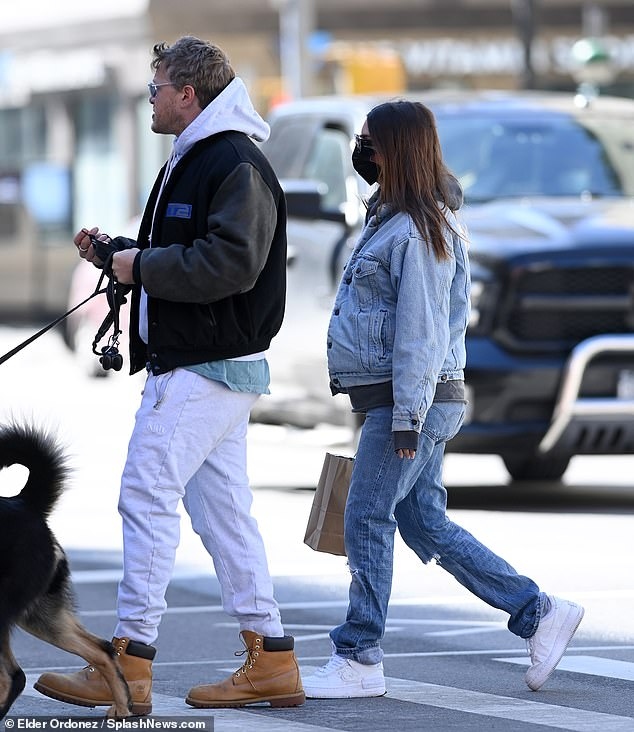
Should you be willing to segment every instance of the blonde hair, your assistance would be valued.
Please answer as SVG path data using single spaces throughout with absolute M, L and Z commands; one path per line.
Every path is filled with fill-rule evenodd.
M 184 36 L 170 46 L 164 42 L 156 44 L 153 48 L 153 59 L 150 66 L 155 72 L 160 65 L 165 69 L 170 80 L 178 90 L 187 85 L 192 85 L 201 108 L 205 108 L 236 76 L 225 53 L 217 46 L 193 36 Z

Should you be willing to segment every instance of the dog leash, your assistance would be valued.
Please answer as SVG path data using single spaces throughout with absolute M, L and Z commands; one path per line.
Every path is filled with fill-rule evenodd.
M 95 289 L 88 297 L 78 304 L 50 323 L 33 335 L 5 354 L 0 359 L 0 365 L 1 365 L 43 335 L 85 304 L 96 296 L 107 292 L 107 287 L 102 287 L 102 283 L 106 274 L 111 280 L 113 277 L 110 270 L 112 254 L 105 263 Z

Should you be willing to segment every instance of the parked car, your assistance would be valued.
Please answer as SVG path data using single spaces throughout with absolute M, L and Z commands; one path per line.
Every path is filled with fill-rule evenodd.
M 499 454 L 513 479 L 558 479 L 563 475 L 572 456 L 580 454 L 625 454 L 634 451 L 634 100 L 602 97 L 588 100 L 567 93 L 501 92 L 428 92 L 419 96 L 435 113 L 446 162 L 459 179 L 466 193 L 462 216 L 469 230 L 473 285 L 471 320 L 467 336 L 466 382 L 470 404 L 469 416 L 459 435 L 447 445 L 451 452 Z M 289 214 L 289 256 L 287 310 L 284 324 L 269 353 L 272 378 L 271 396 L 260 400 L 252 419 L 308 426 L 324 421 L 343 424 L 351 419 L 347 399 L 330 397 L 325 356 L 326 327 L 339 276 L 362 224 L 369 188 L 355 173 L 349 161 L 355 132 L 360 131 L 367 112 L 382 99 L 365 97 L 324 97 L 282 104 L 271 113 L 271 137 L 263 146 L 286 190 Z

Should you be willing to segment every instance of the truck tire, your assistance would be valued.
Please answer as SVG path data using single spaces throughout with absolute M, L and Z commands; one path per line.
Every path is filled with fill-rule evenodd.
M 501 455 L 502 459 L 507 470 L 513 479 L 517 481 L 537 480 L 554 481 L 561 479 L 565 472 L 570 462 L 571 457 L 544 457 L 535 455 L 521 456 L 517 456 Z

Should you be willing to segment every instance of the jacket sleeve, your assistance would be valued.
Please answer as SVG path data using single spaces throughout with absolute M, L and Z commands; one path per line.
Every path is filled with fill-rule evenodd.
M 224 180 L 209 205 L 206 238 L 195 238 L 190 247 L 180 243 L 142 250 L 140 257 L 139 270 L 141 282 L 149 296 L 179 302 L 210 303 L 252 288 L 266 263 L 278 220 L 277 206 L 273 194 L 255 167 L 249 163 L 240 163 Z
M 396 451 L 403 449 L 417 450 L 419 441 L 419 432 L 413 431 L 396 431 L 392 433 L 393 437 L 394 449 Z
M 420 433 L 426 414 L 433 400 L 437 380 L 445 358 L 449 341 L 449 319 L 450 291 L 454 265 L 453 259 L 438 261 L 433 253 L 420 238 L 411 236 L 408 240 L 396 247 L 393 253 L 392 272 L 394 286 L 397 291 L 396 319 L 393 358 L 393 391 L 394 401 L 392 431 L 396 432 L 413 431 Z

